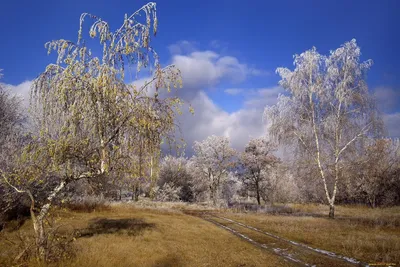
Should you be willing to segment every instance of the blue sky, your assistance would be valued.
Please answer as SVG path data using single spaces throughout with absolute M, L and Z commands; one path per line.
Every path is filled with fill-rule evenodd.
M 224 115 L 215 124 L 222 120 L 231 120 L 230 131 L 234 133 L 240 122 L 234 120 L 253 109 L 260 109 L 262 104 L 270 103 L 279 91 L 276 87 L 279 79 L 274 70 L 279 66 L 292 67 L 293 54 L 303 52 L 315 45 L 320 53 L 328 53 L 330 49 L 335 49 L 345 42 L 355 38 L 361 49 L 364 59 L 374 59 L 374 65 L 369 73 L 368 80 L 371 90 L 378 91 L 378 97 L 392 136 L 400 136 L 400 129 L 397 125 L 400 121 L 400 55 L 397 50 L 400 46 L 400 1 L 393 0 L 311 1 L 226 1 L 212 0 L 192 1 L 165 0 L 157 2 L 157 11 L 159 26 L 157 37 L 151 41 L 164 63 L 179 62 L 188 68 L 188 85 L 183 89 L 195 91 L 189 100 L 201 107 L 210 104 L 209 109 Z M 122 23 L 124 14 L 135 11 L 148 1 L 128 1 L 116 0 L 112 1 L 90 0 L 49 1 L 24 0 L 22 1 L 2 1 L 0 11 L 0 34 L 2 41 L 0 45 L 0 69 L 4 69 L 2 82 L 12 85 L 18 90 L 17 86 L 36 77 L 55 58 L 48 55 L 43 43 L 53 39 L 69 39 L 76 40 L 80 13 L 88 12 L 101 17 L 116 28 Z M 224 73 L 217 77 L 211 76 L 212 81 L 202 81 L 204 69 L 197 68 L 199 59 L 218 67 L 219 61 L 235 65 L 235 71 L 225 69 L 226 65 L 217 69 Z M 262 132 L 261 128 L 254 132 L 242 133 L 246 135 L 256 135 Z M 200 112 L 199 118 L 209 119 L 208 115 Z M 227 89 L 237 89 L 235 94 L 229 94 Z M 193 77 L 190 71 L 198 71 L 197 76 Z M 272 98 L 264 102 L 259 99 L 263 97 Z M 210 125 L 206 120 L 204 128 Z M 215 54 L 205 54 L 206 50 Z M 246 117 L 246 121 L 254 119 Z M 203 136 L 195 136 L 194 140 Z

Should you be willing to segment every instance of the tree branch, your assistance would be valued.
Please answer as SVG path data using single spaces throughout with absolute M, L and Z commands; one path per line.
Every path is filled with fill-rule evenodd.
M 369 123 L 364 127 L 363 128 L 359 133 L 344 146 L 339 152 L 336 158 L 336 163 L 339 159 L 339 155 L 340 157 L 341 153 L 345 151 L 349 145 L 350 145 L 358 138 L 363 135 L 368 128 L 369 128 L 372 123 L 371 121 L 370 123 Z

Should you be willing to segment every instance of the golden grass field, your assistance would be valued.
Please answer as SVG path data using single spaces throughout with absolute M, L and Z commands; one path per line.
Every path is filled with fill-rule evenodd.
M 256 247 L 207 221 L 195 216 L 188 215 L 187 211 L 205 209 L 203 207 L 180 204 L 152 204 L 148 205 L 116 204 L 109 208 L 88 213 L 65 210 L 52 211 L 59 220 L 59 231 L 66 233 L 78 232 L 81 234 L 71 243 L 75 256 L 48 265 L 52 266 L 189 266 L 293 266 L 277 255 Z M 337 207 L 337 218 L 333 220 L 326 218 L 326 207 L 318 205 L 291 205 L 295 210 L 320 217 L 292 215 L 272 215 L 257 213 L 241 213 L 224 210 L 210 210 L 216 213 L 286 238 L 319 248 L 335 252 L 367 262 L 385 262 L 400 263 L 400 208 L 372 209 L 361 207 Z M 0 266 L 18 266 L 13 260 L 18 253 L 17 234 L 29 235 L 32 231 L 31 221 L 26 221 L 19 230 L 3 232 L 0 241 Z M 40 265 L 33 260 L 27 265 L 34 266 Z
M 322 205 L 291 205 L 294 209 L 311 214 L 322 217 L 302 216 L 286 216 L 261 214 L 225 213 L 225 216 L 234 219 L 243 223 L 294 241 L 300 242 L 310 246 L 334 252 L 370 263 L 384 262 L 389 263 L 400 263 L 400 207 L 371 209 L 363 206 L 351 207 L 341 206 L 337 207 L 336 218 L 334 220 L 327 218 L 328 208 Z

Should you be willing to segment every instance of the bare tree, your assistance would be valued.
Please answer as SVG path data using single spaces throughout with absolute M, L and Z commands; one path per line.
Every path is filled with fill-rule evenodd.
M 400 184 L 400 145 L 399 140 L 385 139 L 368 139 L 363 147 L 363 153 L 352 162 L 351 166 L 354 173 L 354 178 L 353 186 L 355 190 L 354 195 L 366 200 L 370 206 L 374 208 L 385 201 L 388 202 L 396 203 L 396 200 L 387 200 L 386 198 L 394 194 L 398 199 L 399 195 L 398 191 Z
M 206 181 L 210 191 L 210 196 L 215 206 L 217 204 L 218 192 L 222 179 L 226 178 L 229 168 L 233 167 L 234 163 L 232 159 L 235 154 L 235 150 L 230 147 L 229 138 L 225 137 L 212 135 L 201 142 L 195 142 L 193 147 L 195 154 L 192 159 L 194 165 L 201 174 L 201 178 Z
M 277 105 L 265 108 L 265 117 L 268 121 L 270 134 L 283 143 L 296 143 L 301 147 L 302 153 L 310 154 L 319 172 L 319 176 L 322 181 L 326 198 L 330 208 L 329 217 L 334 218 L 335 198 L 337 193 L 338 183 L 342 174 L 341 167 L 343 156 L 355 143 L 358 139 L 370 134 L 380 126 L 375 106 L 369 94 L 367 85 L 365 81 L 365 74 L 372 64 L 371 60 L 360 62 L 360 49 L 354 39 L 332 52 L 327 57 L 320 54 L 314 48 L 294 57 L 295 70 L 292 71 L 286 68 L 278 68 L 277 72 L 282 78 L 279 83 L 288 93 L 279 97 Z
M 240 156 L 240 163 L 242 171 L 241 176 L 243 180 L 245 185 L 251 190 L 255 191 L 258 205 L 262 204 L 261 203 L 261 199 L 262 191 L 266 191 L 270 187 L 272 187 L 272 179 L 268 179 L 273 175 L 272 170 L 279 163 L 279 159 L 271 153 L 276 150 L 275 145 L 268 141 L 264 138 L 257 138 L 255 139 L 251 139 L 246 146 L 244 152 Z

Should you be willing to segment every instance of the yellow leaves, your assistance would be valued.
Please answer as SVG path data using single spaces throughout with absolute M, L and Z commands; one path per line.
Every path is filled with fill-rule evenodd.
M 132 53 L 133 49 L 127 44 L 129 43 L 126 43 L 125 48 L 125 53 L 128 54 Z
M 194 115 L 194 109 L 191 105 L 189 108 L 189 112 L 193 115 Z
M 93 31 L 89 31 L 91 32 L 89 33 L 91 38 L 95 38 L 96 36 L 96 31 L 95 30 L 91 30 Z
M 153 34 L 156 35 L 158 26 L 158 22 L 157 17 L 154 17 L 153 22 Z
M 163 138 L 172 135 L 174 131 L 175 107 L 183 103 L 177 98 L 164 98 L 158 99 L 158 92 L 152 97 L 146 93 L 155 83 L 157 88 L 170 92 L 172 87 L 182 87 L 182 81 L 179 70 L 172 66 L 162 69 L 158 62 L 158 57 L 155 52 L 151 53 L 146 48 L 150 46 L 149 29 L 135 28 L 131 19 L 126 17 L 125 25 L 129 31 L 122 31 L 118 37 L 104 28 L 106 24 L 96 24 L 90 28 L 89 34 L 91 38 L 99 37 L 100 41 L 103 45 L 103 60 L 93 56 L 89 56 L 90 50 L 85 43 L 80 43 L 78 47 L 68 43 L 64 40 L 49 43 L 46 47 L 50 50 L 57 50 L 66 66 L 54 64 L 49 65 L 38 81 L 38 92 L 34 97 L 37 107 L 43 114 L 41 122 L 41 147 L 37 146 L 23 154 L 22 158 L 29 164 L 33 162 L 45 170 L 63 173 L 71 173 L 75 163 L 68 164 L 69 157 L 80 157 L 84 154 L 85 162 L 97 169 L 100 165 L 101 155 L 99 155 L 100 139 L 116 138 L 116 143 L 111 142 L 107 148 L 107 157 L 118 155 L 125 156 L 137 153 L 139 139 L 143 146 L 143 153 L 153 153 Z M 136 68 L 147 67 L 154 59 L 156 72 L 154 79 L 147 80 L 145 88 L 128 85 L 124 79 L 125 73 Z M 153 16 L 154 22 L 153 29 L 157 31 L 157 18 Z M 118 137 L 111 137 L 118 126 Z M 106 46 L 105 39 L 111 40 Z M 151 54 L 156 55 L 150 59 Z M 183 113 L 178 109 L 177 113 Z

